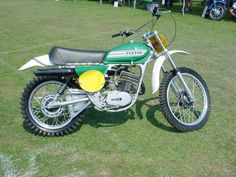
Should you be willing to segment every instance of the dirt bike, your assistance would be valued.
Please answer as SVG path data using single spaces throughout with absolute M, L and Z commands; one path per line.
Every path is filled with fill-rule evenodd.
M 22 66 L 19 70 L 24 70 L 33 67 L 48 67 L 45 69 L 37 69 L 34 73 L 35 77 L 25 88 L 22 94 L 21 103 L 21 110 L 27 126 L 35 134 L 46 136 L 58 136 L 72 133 L 80 127 L 83 121 L 82 116 L 85 110 L 92 107 L 99 111 L 116 112 L 127 110 L 135 103 L 139 95 L 145 94 L 145 86 L 143 80 L 147 65 L 151 63 L 153 65 L 152 78 L 152 93 L 155 94 L 159 89 L 159 95 L 161 110 L 168 122 L 179 131 L 186 132 L 196 130 L 202 128 L 207 121 L 211 111 L 211 102 L 208 88 L 202 77 L 195 71 L 189 68 L 176 66 L 172 57 L 175 54 L 189 54 L 188 52 L 177 50 L 167 50 L 168 42 L 162 34 L 156 31 L 153 31 L 153 27 L 161 16 L 160 10 L 155 7 L 152 13 L 152 18 L 142 26 L 135 30 L 125 30 L 111 36 L 114 37 L 127 37 L 133 35 L 139 36 L 143 42 L 138 42 L 130 41 L 122 44 L 107 51 L 78 50 L 59 47 L 53 47 L 49 53 L 32 59 Z M 173 69 L 169 70 L 163 65 L 167 59 Z M 145 32 L 141 29 L 151 24 L 151 31 Z M 160 85 L 160 76 L 163 72 L 163 79 Z

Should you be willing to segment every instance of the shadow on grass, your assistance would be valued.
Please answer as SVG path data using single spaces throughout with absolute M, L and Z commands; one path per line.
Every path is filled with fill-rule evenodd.
M 156 119 L 155 114 L 156 111 L 161 111 L 160 109 L 160 105 L 156 104 L 155 104 L 157 97 L 153 98 L 150 98 L 139 101 L 139 99 L 136 103 L 136 109 L 135 107 L 136 114 L 135 113 L 132 109 L 128 109 L 128 110 L 116 113 L 102 112 L 97 111 L 93 109 L 89 109 L 89 110 L 85 112 L 85 115 L 84 124 L 88 124 L 93 127 L 95 128 L 106 127 L 117 126 L 125 123 L 129 120 L 133 120 L 138 118 L 136 117 L 138 116 L 139 119 L 143 119 L 145 114 L 148 121 L 154 126 L 163 130 L 176 133 L 178 132 L 176 129 L 170 126 L 167 126 L 161 123 Z M 143 112 L 142 111 L 143 106 L 147 106 L 148 108 L 146 112 L 147 113 Z M 154 105 L 149 104 L 150 102 L 154 102 Z
M 135 109 L 136 113 L 131 109 L 115 113 L 105 112 L 106 111 L 101 112 L 96 110 L 93 108 L 91 108 L 84 112 L 84 124 L 88 124 L 93 127 L 96 128 L 118 126 L 125 123 L 129 120 L 142 119 L 145 117 L 152 125 L 156 127 L 169 132 L 178 133 L 178 131 L 174 128 L 170 126 L 167 126 L 158 121 L 155 116 L 156 111 L 161 111 L 160 106 L 159 104 L 156 104 L 158 97 L 153 97 L 155 98 L 149 98 L 142 100 L 138 100 L 136 103 L 136 107 Z M 24 129 L 29 133 L 36 135 L 40 135 L 37 133 L 29 127 L 31 125 L 25 121 L 24 120 L 23 125 Z M 142 111 L 143 107 L 144 106 L 148 107 L 148 108 L 146 112 Z M 78 126 L 73 132 L 73 133 L 78 131 L 81 127 L 82 126 Z M 45 135 L 41 135 L 39 136 L 43 136 Z M 145 114 L 146 116 L 143 115 Z
M 105 112 L 106 111 L 101 112 L 92 108 L 86 111 L 85 110 L 84 120 L 84 124 L 88 124 L 93 127 L 95 128 L 106 127 L 117 126 L 126 123 L 129 119 L 134 120 L 135 118 L 135 112 L 130 109 L 120 112 L 115 113 Z
M 142 111 L 141 111 L 143 106 L 147 106 L 148 108 L 146 112 L 146 117 L 149 122 L 154 126 L 161 129 L 169 132 L 173 132 L 178 133 L 178 131 L 174 128 L 170 126 L 167 126 L 158 121 L 156 117 L 155 118 L 155 113 L 156 111 L 160 111 L 161 113 L 161 109 L 160 104 L 156 104 L 158 98 L 156 97 L 152 98 L 150 98 L 139 101 L 136 102 L 136 112 L 138 116 L 142 119 L 143 117 Z M 150 102 L 154 102 L 154 106 L 153 104 L 149 104 Z

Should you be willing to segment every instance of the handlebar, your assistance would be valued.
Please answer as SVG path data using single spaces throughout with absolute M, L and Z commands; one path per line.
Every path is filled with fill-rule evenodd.
M 133 31 L 126 30 L 125 31 L 121 31 L 118 33 L 112 35 L 112 39 L 113 38 L 121 36 L 125 36 L 124 35 L 127 37 L 135 33 L 131 32 Z
M 153 27 L 156 22 L 161 16 L 162 15 L 158 12 L 162 11 L 164 13 L 169 13 L 172 11 L 168 10 L 162 8 L 154 7 L 153 11 L 152 12 L 152 16 L 157 18 L 151 18 L 153 19 L 149 21 L 137 29 L 135 30 L 127 30 L 121 31 L 118 33 L 112 35 L 112 38 L 119 37 L 119 36 L 123 36 L 127 37 L 132 35 L 135 34 L 142 37 L 138 31 L 142 28 L 151 23 L 152 23 L 152 25 Z
M 122 35 L 122 31 L 118 33 L 112 35 L 112 38 L 118 37 Z

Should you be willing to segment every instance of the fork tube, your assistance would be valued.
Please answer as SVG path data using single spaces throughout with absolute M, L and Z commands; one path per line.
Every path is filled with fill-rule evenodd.
M 168 72 L 167 71 L 163 65 L 162 64 L 161 68 L 163 72 L 164 73 Z
M 189 89 L 180 72 L 174 63 L 171 57 L 168 52 L 168 50 L 166 50 L 165 49 L 164 54 L 168 59 L 173 68 L 176 70 L 176 73 L 181 82 L 186 90 L 188 94 L 191 101 L 193 101 L 193 97 L 190 90 Z
M 172 81 L 171 88 L 176 96 L 178 96 L 178 94 L 180 91 L 180 90 L 177 85 L 173 82 Z M 163 75 L 168 72 L 163 65 L 161 68 L 164 74 Z
M 163 49 L 164 50 L 163 53 L 169 61 L 172 66 L 175 70 L 178 77 L 182 83 L 187 92 L 189 96 L 189 98 L 192 102 L 193 101 L 193 97 L 189 89 L 182 76 L 180 72 L 173 61 L 170 55 L 169 54 L 168 50 L 167 50 L 161 41 L 160 37 L 157 35 L 156 34 L 157 40 L 158 38 L 159 43 Z

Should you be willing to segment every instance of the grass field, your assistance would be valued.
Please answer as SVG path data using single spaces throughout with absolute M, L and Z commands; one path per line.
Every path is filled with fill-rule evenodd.
M 125 28 L 134 28 L 145 22 L 151 16 L 146 10 L 138 9 L 134 12 L 131 6 L 114 9 L 110 4 L 99 5 L 97 1 L 60 1 L 56 2 L 52 0 L 0 0 L 0 176 L 43 176 L 132 176 L 136 177 L 153 176 L 207 176 L 236 176 L 236 111 L 235 107 L 236 93 L 236 72 L 235 43 L 236 23 L 228 16 L 219 22 L 201 18 L 201 11 L 200 2 L 195 2 L 192 14 L 181 15 L 178 3 L 173 10 L 177 22 L 178 32 L 174 44 L 169 48 L 188 50 L 192 55 L 181 57 L 176 57 L 177 66 L 187 66 L 195 69 L 204 77 L 209 87 L 212 99 L 213 109 L 211 117 L 205 127 L 201 130 L 189 133 L 179 133 L 169 125 L 160 112 L 157 95 L 151 95 L 151 65 L 145 77 L 146 92 L 132 109 L 121 113 L 106 113 L 90 110 L 85 113 L 85 122 L 80 130 L 68 136 L 54 138 L 40 137 L 31 134 L 24 129 L 22 116 L 19 109 L 21 92 L 28 81 L 33 78 L 33 70 L 22 72 L 16 70 L 32 57 L 45 54 L 55 45 L 74 48 L 107 50 L 120 43 L 120 39 L 111 39 L 111 35 Z M 160 21 L 159 28 L 169 34 L 173 33 L 170 19 L 163 17 Z

